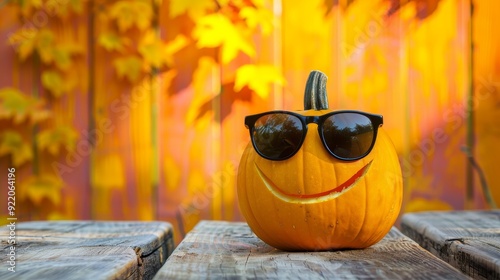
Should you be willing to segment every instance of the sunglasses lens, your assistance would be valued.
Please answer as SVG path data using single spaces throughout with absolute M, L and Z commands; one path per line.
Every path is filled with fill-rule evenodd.
M 322 131 L 325 144 L 331 152 L 341 158 L 348 159 L 356 159 L 362 157 L 369 151 L 374 139 L 374 128 L 370 119 L 363 115 L 355 113 L 341 113 L 330 116 L 324 121 Z
M 285 159 L 293 155 L 300 148 L 303 137 L 305 133 L 300 119 L 293 115 L 282 113 L 273 113 L 261 117 L 255 122 L 253 134 L 252 136 L 255 147 L 261 155 L 272 160 L 280 160 Z

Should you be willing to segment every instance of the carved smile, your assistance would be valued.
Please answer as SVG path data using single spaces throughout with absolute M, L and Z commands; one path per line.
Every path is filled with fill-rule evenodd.
M 261 171 L 257 165 L 255 165 L 258 174 L 262 180 L 269 191 L 282 200 L 293 203 L 306 204 L 316 203 L 330 200 L 335 198 L 339 196 L 355 186 L 358 181 L 365 176 L 369 169 L 373 160 L 358 170 L 358 171 L 346 181 L 340 185 L 332 189 L 323 192 L 312 194 L 294 194 L 288 193 L 284 191 L 278 187 Z

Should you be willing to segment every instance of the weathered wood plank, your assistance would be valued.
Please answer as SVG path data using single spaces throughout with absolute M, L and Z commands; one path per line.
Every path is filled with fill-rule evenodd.
M 63 222 L 27 222 L 18 224 L 16 230 L 16 272 L 9 272 L 6 264 L 4 269 L 0 269 L 0 279 L 131 279 L 151 279 L 161 267 L 173 250 L 173 241 L 171 224 L 163 222 L 103 222 L 81 221 L 65 221 Z M 2 264 L 6 263 L 10 245 L 2 238 Z M 5 229 L 2 229 L 2 236 L 6 236 Z
M 364 250 L 351 250 L 320 252 L 287 252 L 278 250 L 266 244 L 254 235 L 246 223 L 215 222 L 202 221 L 190 232 L 173 253 L 155 277 L 154 280 L 167 279 L 253 279 L 257 278 L 272 279 L 356 279 L 364 278 L 393 279 L 468 279 L 465 275 L 423 249 L 413 241 L 402 234 L 395 228 L 380 242 Z
M 500 279 L 500 211 L 452 211 L 448 212 L 437 212 L 409 213 L 402 216 L 401 230 L 408 236 L 435 255 L 454 266 L 463 272 L 477 279 Z

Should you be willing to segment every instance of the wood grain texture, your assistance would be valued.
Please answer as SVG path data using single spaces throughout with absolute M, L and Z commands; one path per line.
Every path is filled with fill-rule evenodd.
M 0 269 L 0 279 L 102 279 L 151 279 L 161 267 L 173 250 L 173 241 L 171 224 L 163 222 L 102 222 L 80 221 L 68 221 L 64 222 L 31 222 L 19 223 L 16 232 L 17 241 L 16 250 L 16 273 L 8 271 L 6 263 L 10 245 L 6 243 L 6 239 L 2 239 L 2 254 L 1 259 L 6 269 Z M 6 236 L 7 232 L 2 228 L 2 236 Z
M 468 279 L 465 275 L 434 256 L 403 235 L 395 228 L 380 242 L 364 250 L 352 250 L 317 252 L 287 252 L 278 250 L 266 244 L 253 234 L 246 223 L 238 223 L 207 221 L 202 221 L 186 236 L 155 277 L 154 280 L 167 279 L 289 279 L 364 279 L 370 278 L 387 279 Z
M 453 211 L 449 212 L 430 212 L 405 214 L 402 218 L 401 229 L 408 236 L 435 255 L 454 266 L 463 272 L 477 279 L 500 279 L 500 211 Z

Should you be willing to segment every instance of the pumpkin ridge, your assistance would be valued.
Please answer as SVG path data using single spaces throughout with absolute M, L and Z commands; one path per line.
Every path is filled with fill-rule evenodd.
M 364 181 L 365 192 L 364 190 L 365 198 L 365 204 L 364 202 L 365 209 L 362 223 L 360 224 L 364 225 L 365 224 L 368 217 L 369 208 L 370 204 L 368 202 L 370 196 L 368 192 L 372 191 L 369 186 L 372 185 L 368 181 L 366 177 L 365 176 Z M 364 227 L 362 226 L 356 235 L 356 237 L 352 240 L 354 241 L 358 240 L 359 235 L 363 232 Z M 365 242 L 366 244 L 366 238 L 362 238 L 364 239 L 361 239 L 361 246 L 357 245 L 360 247 L 366 247 Z M 378 223 L 377 230 L 378 231 L 380 231 L 380 223 Z
M 372 234 L 367 238 L 365 243 L 369 244 L 373 244 L 381 240 L 387 233 L 383 229 L 382 225 L 384 225 L 387 219 L 387 215 L 381 216 L 379 214 L 378 218 L 376 230 L 373 230 Z M 380 141 L 381 144 L 376 143 L 377 147 L 374 147 L 373 151 L 377 151 L 379 149 L 388 150 L 392 150 L 394 154 L 393 156 L 397 157 L 394 151 L 394 145 L 390 139 L 385 132 L 386 131 L 380 130 L 378 137 L 380 139 L 384 139 L 384 141 Z M 399 204 L 399 209 L 401 206 L 401 201 Z M 398 208 L 397 204 L 395 208 Z M 398 166 L 393 166 L 398 168 Z M 380 145 L 383 145 L 381 148 Z M 384 155 L 388 157 L 390 156 Z
M 268 234 L 264 227 L 260 224 L 259 220 L 255 214 L 251 206 L 250 196 L 247 193 L 243 196 L 245 208 L 244 212 L 250 212 L 250 215 L 245 215 L 247 220 L 247 222 L 249 222 L 253 225 L 251 227 L 253 232 L 262 239 L 266 240 L 274 246 L 277 244 L 280 244 L 279 240 L 275 240 L 273 236 Z M 245 158 L 243 166 L 243 170 L 245 170 L 247 165 L 250 163 L 252 156 L 248 154 Z
M 384 225 L 383 220 L 382 218 L 381 220 L 379 215 L 378 218 L 379 218 L 377 222 L 372 224 L 378 225 L 373 229 L 372 228 L 372 232 L 368 237 L 361 241 L 360 247 L 366 247 L 377 242 L 381 239 L 379 237 L 382 231 L 382 233 L 384 237 L 386 233 L 382 230 L 381 230 L 381 226 Z M 367 213 L 368 209 L 368 206 L 365 210 L 365 220 L 366 218 Z M 365 182 L 366 189 L 368 189 L 368 182 Z M 373 150 L 377 150 L 375 148 L 371 151 L 373 152 Z M 368 196 L 365 197 L 368 198 Z M 376 211 L 378 210 L 377 208 Z
M 364 203 L 361 205 L 364 205 L 365 209 L 363 217 L 363 219 L 360 224 L 361 224 L 361 226 L 358 230 L 356 235 L 354 235 L 354 237 L 350 242 L 355 242 L 358 238 L 360 234 L 363 230 L 363 225 L 365 224 L 366 216 L 367 218 L 368 206 L 367 208 L 368 197 L 367 190 L 369 189 L 368 186 L 367 182 L 366 177 L 362 177 L 365 182 L 364 186 L 365 190 L 363 193 L 364 193 Z M 371 162 L 370 160 L 370 164 L 373 160 L 373 158 Z

